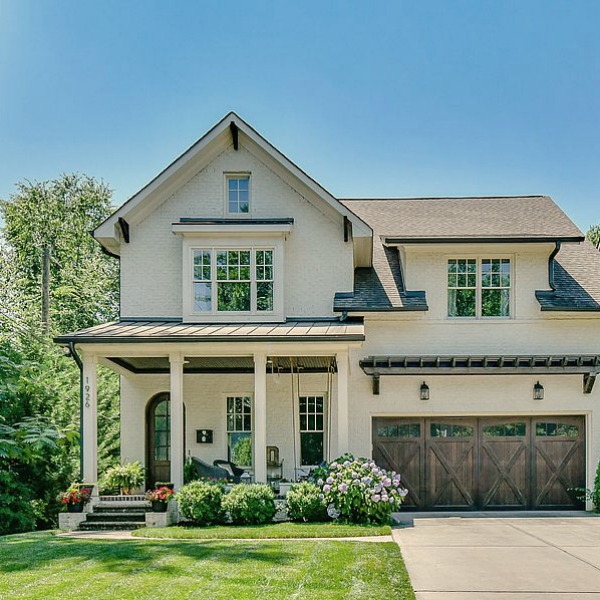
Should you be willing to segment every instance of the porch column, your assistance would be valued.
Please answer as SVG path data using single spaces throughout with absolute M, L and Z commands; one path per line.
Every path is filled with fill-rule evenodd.
M 349 451 L 349 414 L 348 397 L 349 359 L 348 350 L 336 353 L 337 373 L 337 455 L 340 456 Z
M 267 427 L 266 396 L 266 353 L 254 353 L 254 379 L 255 383 L 254 398 L 254 476 L 255 482 L 263 483 L 267 483 L 267 460 L 266 451 L 267 437 L 266 439 Z
M 83 434 L 81 442 L 83 449 L 83 471 L 82 478 L 85 483 L 90 483 L 97 484 L 98 473 L 97 470 L 97 356 L 84 353 L 82 357 L 83 371 L 82 369 L 83 385 L 83 414 L 81 415 L 83 423 L 82 432 Z M 93 493 L 97 493 L 96 486 Z
M 176 490 L 182 486 L 184 481 L 183 477 L 184 469 L 184 433 L 183 390 L 183 371 L 184 359 L 183 354 L 178 352 L 169 355 L 170 367 L 170 407 L 171 415 L 170 419 L 171 423 L 170 436 L 171 441 L 170 470 L 170 478 Z

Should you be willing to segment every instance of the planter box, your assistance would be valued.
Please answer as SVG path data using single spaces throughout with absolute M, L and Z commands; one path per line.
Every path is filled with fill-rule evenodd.
M 285 482 L 281 483 L 280 481 L 279 486 L 279 495 L 285 497 L 291 488 L 293 484 L 293 483 L 289 482 Z
M 74 513 L 60 512 L 59 515 L 59 529 L 64 530 L 72 531 L 77 529 L 80 523 L 85 520 L 87 515 L 85 512 L 79 513 Z
M 146 528 L 166 527 L 178 523 L 180 519 L 179 518 L 178 507 L 175 500 L 171 500 L 168 504 L 167 512 L 151 512 L 147 511 L 145 515 Z

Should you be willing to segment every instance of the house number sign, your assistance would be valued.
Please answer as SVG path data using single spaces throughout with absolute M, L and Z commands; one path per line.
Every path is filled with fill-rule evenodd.
M 90 397 L 91 399 L 90 391 L 91 387 L 89 384 L 89 378 L 87 375 L 86 377 L 84 389 L 85 407 L 88 408 L 90 407 Z

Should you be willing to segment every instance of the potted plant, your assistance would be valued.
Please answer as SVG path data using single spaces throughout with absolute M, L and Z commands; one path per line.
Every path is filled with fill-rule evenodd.
M 111 489 L 118 489 L 122 495 L 131 495 L 135 489 L 143 485 L 145 478 L 144 467 L 137 461 L 131 463 L 126 463 L 122 465 L 117 465 L 107 470 L 104 479 L 104 487 Z
M 166 512 L 170 500 L 174 497 L 175 493 L 170 487 L 164 486 L 146 492 L 146 499 L 152 503 L 152 508 L 153 512 Z
M 66 491 L 62 492 L 58 495 L 57 499 L 62 505 L 66 507 L 68 513 L 79 513 L 83 512 L 84 506 L 91 498 L 92 488 L 80 486 L 76 484 L 72 484 Z

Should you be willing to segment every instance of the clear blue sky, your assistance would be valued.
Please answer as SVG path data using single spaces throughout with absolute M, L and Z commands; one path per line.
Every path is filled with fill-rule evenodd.
M 0 0 L 0 197 L 7 198 L 20 178 L 49 179 L 63 172 L 80 171 L 103 179 L 115 190 L 114 203 L 122 203 L 223 116 L 233 109 L 338 197 L 550 194 L 584 230 L 600 218 L 600 1 L 407 0 L 394 2 L 201 2 Z

